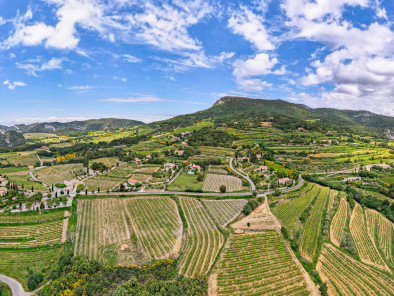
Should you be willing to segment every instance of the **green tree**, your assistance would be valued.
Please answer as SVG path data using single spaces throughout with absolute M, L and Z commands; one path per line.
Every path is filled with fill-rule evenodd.
M 225 193 L 226 191 L 226 186 L 225 185 L 221 185 L 219 189 L 221 193 Z

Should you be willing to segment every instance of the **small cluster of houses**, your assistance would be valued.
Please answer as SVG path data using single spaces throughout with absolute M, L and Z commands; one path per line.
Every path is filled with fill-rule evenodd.
M 351 182 L 360 181 L 363 179 L 360 177 L 356 176 L 354 177 L 348 177 L 343 180 L 345 182 L 349 181 Z
M 390 168 L 390 165 L 389 165 L 385 163 L 380 163 L 382 164 L 370 164 L 365 166 L 365 169 L 368 171 L 372 170 L 370 169 L 373 168 L 375 166 L 380 167 L 384 169 L 386 169 Z
M 0 196 L 5 196 L 3 195 L 7 194 L 8 190 L 6 186 L 8 184 L 8 180 L 2 177 L 0 177 Z

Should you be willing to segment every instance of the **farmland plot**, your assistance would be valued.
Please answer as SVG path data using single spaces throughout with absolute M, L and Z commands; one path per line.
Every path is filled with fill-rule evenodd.
M 181 197 L 180 200 L 181 205 L 186 217 L 189 228 L 187 234 L 187 243 L 179 262 L 180 274 L 191 277 L 207 273 L 214 261 L 224 241 L 223 236 L 212 221 L 199 201 L 193 198 L 185 197 Z
M 229 192 L 237 191 L 242 190 L 242 180 L 233 176 L 224 175 L 220 175 L 208 173 L 205 180 L 203 187 L 203 191 L 216 192 L 220 192 L 219 188 L 220 188 L 221 184 L 226 186 L 226 191 Z
M 317 195 L 319 192 L 320 188 L 318 185 L 314 185 L 312 189 L 298 197 L 290 201 L 275 207 L 273 211 L 279 219 L 288 229 L 292 229 L 302 213 L 308 206 Z
M 389 261 L 392 266 L 394 263 L 392 252 L 393 248 L 392 244 L 394 227 L 392 222 L 391 222 L 378 212 L 374 210 L 370 209 L 366 209 L 365 213 L 366 217 L 368 232 L 370 236 L 377 246 L 383 251 L 385 258 Z
M 28 248 L 60 244 L 62 243 L 63 227 L 64 220 L 54 220 L 56 221 L 47 222 L 31 225 L 17 225 L 11 224 L 10 226 L 3 224 L 0 227 L 0 248 L 8 248 L 6 249 L 15 248 Z
M 26 214 L 27 213 L 19 214 L 0 214 L 0 225 L 21 224 L 32 224 L 37 223 L 35 224 L 57 220 L 63 219 L 65 216 L 65 212 L 63 211 L 45 211 L 38 215 L 34 212 Z
M 332 208 L 333 206 L 334 201 L 336 196 L 338 195 L 338 191 L 334 190 L 330 190 L 329 195 L 328 206 L 328 210 Z
M 317 244 L 321 229 L 321 222 L 323 213 L 327 200 L 329 193 L 329 187 L 321 187 L 319 195 L 312 209 L 311 215 L 309 217 L 305 225 L 300 245 L 300 252 L 307 260 L 312 261 L 316 253 Z
M 114 244 L 119 244 L 130 239 L 130 231 L 127 222 L 127 218 L 126 208 L 124 200 L 116 199 L 98 199 L 96 200 L 78 200 L 77 208 L 78 220 L 76 228 L 76 235 L 74 251 L 74 255 L 80 255 L 85 256 L 91 259 L 103 259 L 103 251 L 104 247 Z
M 348 215 L 348 208 L 349 210 L 348 204 L 346 200 L 347 199 L 343 197 L 342 199 L 341 197 L 340 203 L 338 209 L 333 218 L 330 227 L 330 238 L 333 244 L 339 247 L 340 243 L 346 223 Z
M 236 234 L 231 237 L 229 245 L 225 250 L 220 265 L 219 273 L 217 279 L 217 295 L 310 295 L 311 291 L 308 287 L 307 282 L 288 250 L 279 233 L 275 231 L 268 231 L 257 234 Z
M 316 268 L 322 278 L 323 282 L 326 282 L 330 295 L 393 295 L 394 287 L 394 282 L 392 278 L 384 273 L 372 268 L 367 265 L 355 260 L 329 244 L 325 244 L 319 257 L 318 263 Z
M 86 179 L 84 182 L 85 185 L 88 190 L 93 191 L 100 189 L 100 191 L 112 190 L 113 189 L 117 186 L 123 181 L 125 181 L 125 179 L 110 175 L 108 172 L 107 174 L 97 175 Z
M 53 185 L 58 183 L 61 184 L 65 181 L 69 181 L 74 179 L 81 174 L 82 170 L 82 164 L 66 164 L 62 165 L 58 165 L 50 167 L 46 167 L 42 169 L 35 171 L 36 177 L 41 181 L 49 185 Z
M 357 203 L 353 211 L 350 222 L 350 231 L 353 238 L 359 255 L 361 260 L 365 263 L 369 264 L 381 269 L 389 271 L 389 269 L 382 258 L 368 232 L 366 223 L 364 219 L 364 215 L 362 207 Z
M 155 260 L 173 257 L 177 257 L 182 243 L 182 235 L 183 227 L 176 204 L 173 200 L 167 197 L 138 197 L 128 199 L 125 201 L 133 229 L 138 241 L 138 245 L 143 253 L 146 261 Z
M 223 227 L 236 218 L 240 214 L 243 207 L 248 201 L 244 199 L 236 199 L 234 200 L 204 200 L 202 201 L 206 207 L 209 213 L 213 218 L 217 225 Z

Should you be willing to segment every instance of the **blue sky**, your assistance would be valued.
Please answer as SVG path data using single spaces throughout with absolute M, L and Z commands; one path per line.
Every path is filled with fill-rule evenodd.
M 394 116 L 394 2 L 390 0 L 314 0 L 220 1 L 198 0 L 193 1 L 75 0 L 54 0 L 16 1 L 0 0 L 0 124 L 29 123 L 39 121 L 63 121 L 107 117 L 129 118 L 149 122 L 208 108 L 222 95 L 235 95 L 271 99 L 282 99 L 315 107 L 332 107 L 342 109 L 362 109 Z

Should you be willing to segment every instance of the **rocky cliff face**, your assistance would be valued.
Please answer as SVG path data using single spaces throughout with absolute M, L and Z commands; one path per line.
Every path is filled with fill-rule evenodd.
M 27 142 L 26 141 L 23 135 L 20 133 L 10 130 L 12 131 L 7 131 L 0 134 L 0 148 L 5 147 L 13 147 L 25 144 Z

